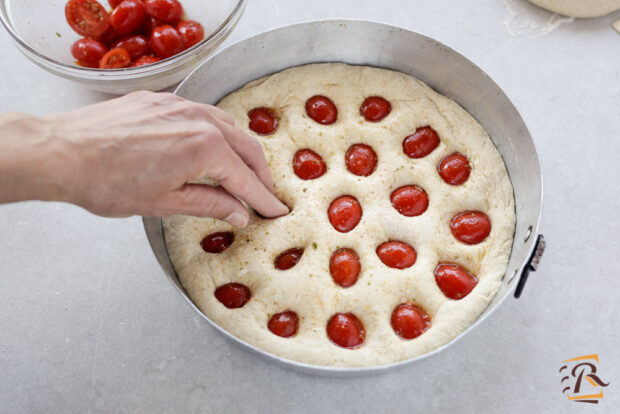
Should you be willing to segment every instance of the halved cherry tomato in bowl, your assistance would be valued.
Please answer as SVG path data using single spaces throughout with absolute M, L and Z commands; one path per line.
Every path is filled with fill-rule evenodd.
M 157 57 L 148 55 L 145 55 L 136 60 L 132 65 L 132 67 L 136 67 L 146 65 L 152 64 L 160 61 L 161 59 Z
M 183 42 L 181 36 L 175 28 L 169 25 L 163 25 L 165 26 L 160 26 L 153 30 L 150 37 L 150 46 L 155 55 L 163 59 L 170 57 L 179 53 L 184 50 Z
M 117 34 L 122 36 L 131 34 L 137 30 L 142 24 L 146 15 L 146 10 L 144 5 L 141 0 L 123 0 L 111 13 L 109 18 L 110 24 L 114 29 Z
M 104 6 L 96 0 L 66 0 L 65 13 L 67 21 L 74 30 L 85 38 L 77 41 L 73 44 L 71 52 L 78 66 L 105 69 L 110 68 L 135 67 L 154 63 L 177 54 L 200 43 L 205 37 L 204 27 L 196 20 L 183 20 L 183 8 L 179 0 L 107 0 L 113 11 L 107 12 Z M 127 50 L 130 59 L 128 63 L 124 53 L 118 51 L 110 52 L 118 48 Z
M 105 45 L 107 49 L 110 49 L 115 41 L 118 40 L 119 36 L 118 35 L 111 26 L 109 26 L 104 33 L 100 35 L 95 37 L 91 36 L 90 38 L 91 38 Z
M 126 49 L 129 53 L 131 60 L 135 61 L 139 58 L 149 53 L 149 44 L 148 40 L 144 36 L 138 35 L 130 35 L 132 36 L 127 36 L 118 40 L 113 44 L 112 48 L 116 48 L 120 47 Z
M 99 68 L 104 69 L 114 69 L 123 68 L 129 66 L 131 62 L 129 52 L 123 48 L 114 48 L 107 52 L 101 59 L 99 64 Z
M 185 48 L 187 49 L 193 46 L 198 43 L 203 39 L 205 34 L 203 26 L 199 22 L 192 20 L 185 20 L 178 23 L 176 28 L 182 38 Z
M 83 36 L 88 37 L 97 37 L 103 34 L 108 28 L 110 23 L 108 14 L 103 6 L 95 0 L 69 0 L 65 7 L 65 16 L 68 23 L 74 31 Z
M 71 50 L 72 55 L 78 62 L 82 66 L 94 68 L 99 68 L 99 62 L 108 50 L 105 45 L 98 41 L 87 38 L 83 38 L 73 43 Z
M 168 23 L 155 18 L 147 13 L 147 16 L 146 16 L 141 29 L 140 31 L 144 36 L 149 37 L 155 28 L 164 25 Z
M 183 12 L 183 8 L 181 4 L 178 0 L 145 0 L 144 3 L 148 14 L 164 22 L 175 24 L 181 19 Z

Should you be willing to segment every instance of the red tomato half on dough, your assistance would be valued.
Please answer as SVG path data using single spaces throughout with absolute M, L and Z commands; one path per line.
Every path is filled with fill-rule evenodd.
M 319 94 L 308 99 L 305 106 L 307 115 L 316 122 L 325 125 L 330 125 L 336 122 L 338 114 L 337 106 L 328 98 Z
M 299 319 L 296 313 L 292 311 L 286 311 L 273 315 L 268 322 L 268 329 L 274 334 L 281 337 L 286 338 L 290 337 L 295 335 L 298 329 Z
M 393 312 L 391 318 L 391 325 L 397 335 L 403 339 L 409 340 L 417 337 L 426 331 L 430 326 L 430 316 L 424 311 L 421 308 L 410 303 L 404 303 L 397 306 Z
M 304 180 L 312 180 L 321 177 L 327 171 L 327 167 L 321 156 L 309 149 L 301 149 L 296 152 L 293 159 L 293 170 L 298 177 Z
M 268 135 L 274 133 L 278 126 L 278 119 L 275 113 L 271 108 L 263 107 L 253 108 L 248 114 L 249 120 L 249 128 L 253 131 L 261 135 Z
M 327 334 L 330 340 L 335 344 L 344 348 L 354 349 L 363 345 L 365 338 L 365 330 L 363 324 L 355 314 L 351 313 L 336 313 L 329 320 L 326 328 Z

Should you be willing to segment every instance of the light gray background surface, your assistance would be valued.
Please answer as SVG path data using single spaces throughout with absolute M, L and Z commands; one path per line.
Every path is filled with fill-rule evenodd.
M 276 365 L 230 343 L 193 312 L 164 277 L 150 251 L 139 219 L 101 219 L 68 204 L 30 202 L 0 207 L 0 413 L 145 412 L 483 412 L 611 412 L 620 410 L 620 273 L 619 213 L 620 141 L 620 36 L 610 28 L 620 12 L 599 19 L 565 22 L 549 32 L 548 21 L 554 16 L 519 0 L 428 0 L 424 1 L 314 0 L 251 0 L 246 13 L 226 44 L 280 25 L 314 19 L 344 17 L 374 19 L 412 29 L 447 44 L 479 65 L 504 89 L 520 111 L 534 137 L 541 160 L 545 182 L 545 202 L 541 228 L 549 244 L 538 273 L 533 273 L 521 299 L 510 299 L 478 328 L 438 356 L 387 374 L 351 379 L 337 379 L 304 375 Z M 18 110 L 36 114 L 69 110 L 110 97 L 85 90 L 38 68 L 21 55 L 3 30 L 0 35 L 3 80 L 0 89 L 0 111 Z M 565 358 L 599 353 L 601 377 L 612 382 L 599 406 L 568 402 L 562 392 L 558 370 Z

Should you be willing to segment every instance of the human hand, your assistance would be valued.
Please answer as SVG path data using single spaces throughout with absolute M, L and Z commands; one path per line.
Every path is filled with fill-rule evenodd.
M 113 217 L 135 215 L 165 217 L 176 213 L 222 219 L 237 227 L 245 226 L 250 216 L 239 198 L 265 217 L 274 217 L 288 214 L 288 208 L 273 195 L 273 182 L 260 145 L 256 140 L 234 126 L 233 117 L 216 107 L 191 102 L 167 93 L 136 92 L 128 95 L 66 113 L 53 114 L 38 118 L 20 117 L 9 126 L 8 153 L 14 155 L 2 164 L 15 165 L 17 179 L 12 180 L 13 195 L 0 194 L 0 202 L 31 198 L 66 201 L 79 205 L 98 215 Z M 190 183 L 207 176 L 220 183 L 220 187 Z M 6 173 L 6 165 L 0 171 Z

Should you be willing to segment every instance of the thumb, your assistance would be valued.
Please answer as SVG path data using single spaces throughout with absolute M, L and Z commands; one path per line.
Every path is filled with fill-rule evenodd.
M 159 199 L 157 203 L 157 207 L 175 214 L 180 214 L 201 217 L 210 217 L 219 219 L 227 222 L 235 227 L 245 227 L 249 220 L 249 213 L 242 203 L 236 198 L 222 188 L 201 184 L 186 184 L 179 189 L 166 194 Z

